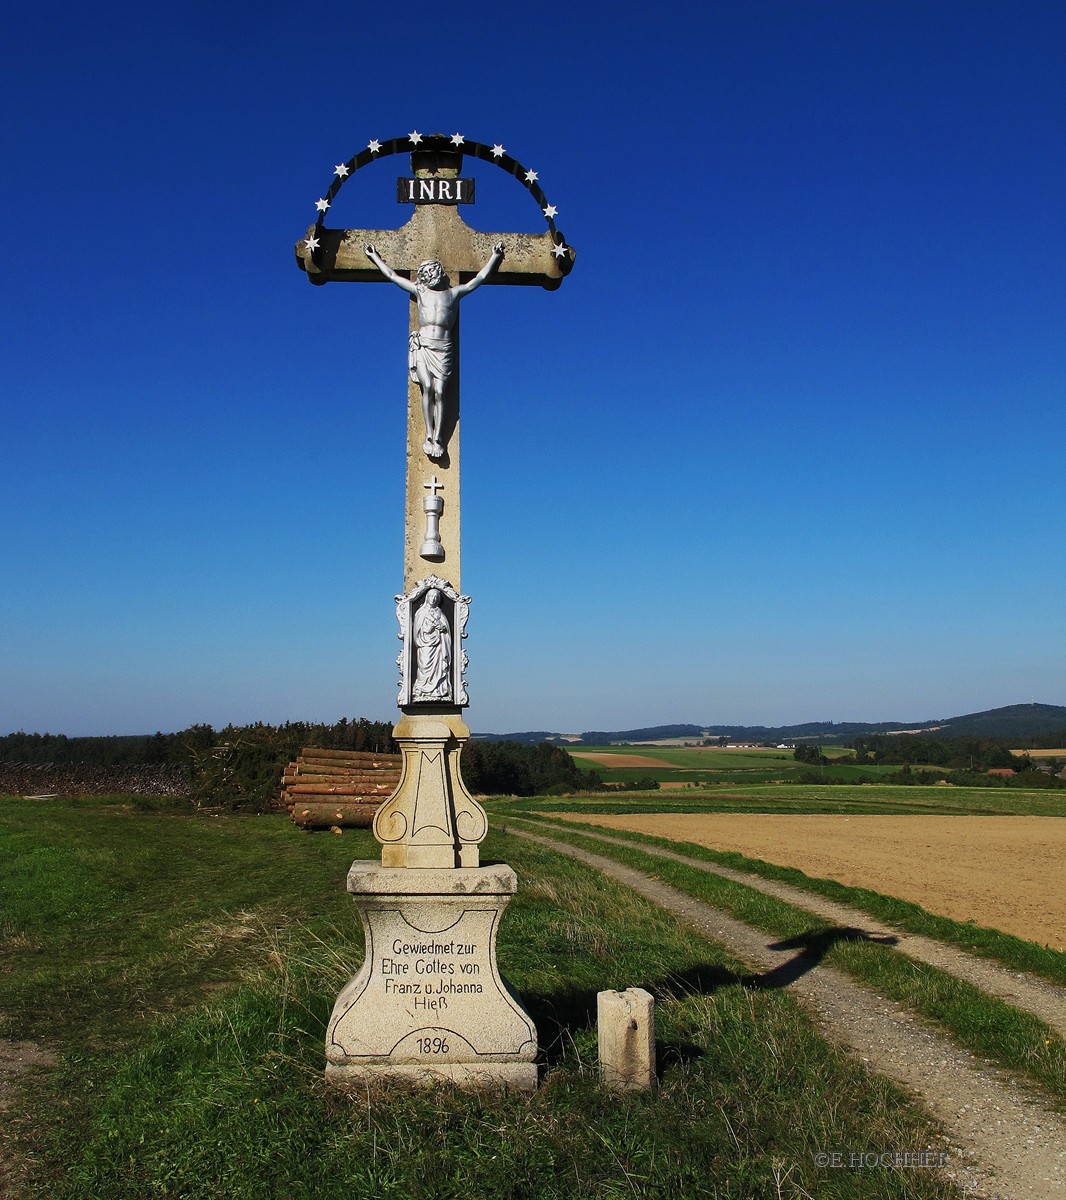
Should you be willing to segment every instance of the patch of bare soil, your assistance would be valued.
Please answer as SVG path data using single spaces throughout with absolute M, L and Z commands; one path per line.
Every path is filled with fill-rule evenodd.
M 666 814 L 556 815 L 576 820 L 705 846 L 800 869 L 812 875 L 910 900 L 933 912 L 961 922 L 973 921 L 1061 951 L 1066 948 L 1066 820 L 1054 817 L 772 815 L 742 814 Z
M 36 1043 L 28 1041 L 16 1042 L 0 1037 L 0 1112 L 10 1107 L 13 1080 L 15 1076 L 29 1069 L 37 1067 L 49 1067 L 55 1065 L 55 1056 Z
M 23 1072 L 33 1068 L 43 1068 L 55 1065 L 55 1056 L 36 1043 L 28 1041 L 17 1042 L 0 1037 L 0 1120 L 10 1108 L 13 1100 L 15 1077 Z M 15 1200 L 20 1193 L 20 1183 L 23 1167 L 17 1151 L 17 1144 L 10 1132 L 9 1122 L 3 1120 L 3 1129 L 0 1133 L 0 1200 Z
M 683 921 L 763 972 L 758 985 L 786 987 L 800 998 L 826 1037 L 861 1059 L 871 1071 L 885 1075 L 915 1095 L 939 1122 L 949 1140 L 947 1175 L 965 1191 L 993 1200 L 1060 1200 L 1066 1192 L 1066 1123 L 1039 1099 L 1001 1072 L 984 1065 L 908 1012 L 832 968 L 811 961 L 810 956 L 786 942 L 767 946 L 767 935 L 645 874 L 601 856 L 509 824 L 507 830 L 588 864 L 677 915 Z

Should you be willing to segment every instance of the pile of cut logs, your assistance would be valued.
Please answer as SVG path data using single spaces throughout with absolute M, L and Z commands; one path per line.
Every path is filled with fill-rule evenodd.
M 400 778 L 401 755 L 324 749 L 305 747 L 297 758 L 284 770 L 282 796 L 296 824 L 304 828 L 369 827 L 377 810 L 393 791 Z

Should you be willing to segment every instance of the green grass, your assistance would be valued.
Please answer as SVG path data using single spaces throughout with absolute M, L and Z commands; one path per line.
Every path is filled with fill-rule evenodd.
M 898 764 L 836 765 L 832 760 L 850 757 L 851 751 L 841 747 L 826 747 L 822 753 L 831 760 L 830 765 L 817 767 L 796 761 L 791 750 L 772 748 L 730 750 L 713 747 L 592 746 L 567 749 L 582 769 L 595 769 L 606 783 L 623 783 L 638 777 L 651 777 L 661 782 L 694 783 L 707 785 L 788 782 L 816 772 L 824 780 L 857 782 L 872 781 L 900 770 Z M 618 758 L 627 755 L 637 755 L 662 765 L 628 766 L 598 762 L 588 755 Z
M 129 798 L 127 803 L 95 798 L 26 803 L 0 802 L 0 846 L 5 868 L 0 944 L 7 969 L 0 978 L 0 1011 L 5 1014 L 8 1037 L 29 1029 L 48 1038 L 72 1016 L 89 1022 L 91 1036 L 136 1024 L 149 1014 L 175 1008 L 205 988 L 225 983 L 232 963 L 226 944 L 244 940 L 239 912 L 267 921 L 274 914 L 313 921 L 325 915 L 359 929 L 344 888 L 345 862 L 352 850 L 338 838 L 311 839 L 305 847 L 294 844 L 291 830 L 274 817 L 198 818 Z M 295 865 L 316 875 L 314 893 L 288 895 L 284 874 Z M 215 928 L 226 919 L 235 926 L 231 933 Z M 41 992 L 48 989 L 53 1003 L 41 1006 Z
M 797 765 L 792 750 L 774 747 L 738 749 L 734 750 L 717 747 L 650 746 L 635 745 L 607 745 L 599 746 L 564 747 L 572 756 L 603 755 L 636 755 L 656 759 L 665 763 L 689 769 L 728 769 L 735 766 L 755 766 L 769 762 Z M 850 756 L 852 752 L 844 747 L 827 747 L 822 752 L 830 759 Z
M 496 798 L 490 806 L 499 812 L 550 812 L 563 810 L 577 814 L 634 813 L 742 812 L 831 814 L 1028 815 L 1066 816 L 1066 793 L 1035 790 L 880 784 L 823 786 L 796 784 L 762 785 L 731 783 L 724 789 L 673 790 L 614 794 L 587 793 L 562 800 L 558 797 Z
M 343 880 L 352 857 L 375 857 L 376 844 L 362 831 L 307 836 L 277 817 L 206 819 L 116 805 L 51 802 L 0 805 L 0 853 L 6 866 L 0 1008 L 7 1017 L 6 1036 L 37 1038 L 60 1053 L 58 1068 L 26 1079 L 0 1133 L 26 1177 L 19 1195 L 50 1200 L 207 1200 L 360 1200 L 364 1197 L 450 1198 L 693 1197 L 947 1198 L 957 1193 L 931 1172 L 823 1170 L 812 1155 L 832 1149 L 921 1149 L 936 1135 L 893 1087 L 827 1046 L 786 992 L 744 987 L 741 966 L 640 897 L 561 856 L 500 833 L 490 834 L 484 857 L 510 862 L 521 887 L 501 925 L 498 959 L 537 1021 L 547 1069 L 545 1085 L 533 1096 L 387 1090 L 347 1099 L 322 1084 L 324 1030 L 335 993 L 362 957 L 361 940 Z M 597 990 L 643 984 L 656 995 L 662 1079 L 656 1094 L 613 1096 L 596 1083 L 594 1016 Z
M 642 851 L 636 838 L 632 848 L 616 846 L 574 830 L 573 824 L 553 824 L 553 836 L 667 881 L 674 887 L 781 939 L 799 939 L 814 948 L 827 963 L 839 966 L 860 981 L 900 1002 L 943 1028 L 956 1042 L 980 1056 L 1028 1077 L 1061 1105 L 1066 1099 L 1066 1045 L 1058 1034 L 1041 1021 L 928 964 L 916 962 L 886 946 L 864 938 L 836 938 L 822 920 L 809 912 L 733 880 Z M 676 850 L 679 845 L 655 841 Z
M 639 777 L 650 777 L 660 781 L 708 783 L 739 781 L 765 782 L 797 775 L 806 766 L 796 762 L 791 751 L 772 749 L 738 750 L 733 751 L 716 748 L 687 747 L 601 746 L 567 750 L 580 767 L 597 771 L 606 783 L 620 783 Z M 590 755 L 617 757 L 636 755 L 663 765 L 613 766 L 590 759 Z

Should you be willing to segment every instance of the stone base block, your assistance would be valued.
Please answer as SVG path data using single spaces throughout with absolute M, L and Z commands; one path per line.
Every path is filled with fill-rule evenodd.
M 519 1063 L 379 1064 L 340 1066 L 329 1063 L 326 1068 L 326 1081 L 339 1089 L 356 1090 L 379 1083 L 390 1082 L 423 1086 L 447 1083 L 469 1090 L 509 1088 L 514 1090 L 535 1091 L 538 1084 L 538 1070 L 534 1063 Z
M 514 873 L 507 865 L 445 869 L 392 868 L 360 860 L 349 871 L 348 888 L 359 910 L 367 942 L 363 966 L 338 996 L 326 1035 L 327 1082 L 343 1087 L 379 1080 L 408 1080 L 427 1084 L 447 1080 L 464 1087 L 536 1087 L 536 1030 L 520 1001 L 496 969 L 496 936 L 500 918 L 518 884 Z

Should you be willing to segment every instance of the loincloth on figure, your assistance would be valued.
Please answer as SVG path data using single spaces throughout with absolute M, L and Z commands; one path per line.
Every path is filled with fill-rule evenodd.
M 443 383 L 450 377 L 453 367 L 453 348 L 451 338 L 436 338 L 430 337 L 417 330 L 411 333 L 409 339 L 409 370 L 411 378 L 417 382 L 419 364 L 423 364 L 430 377 Z

